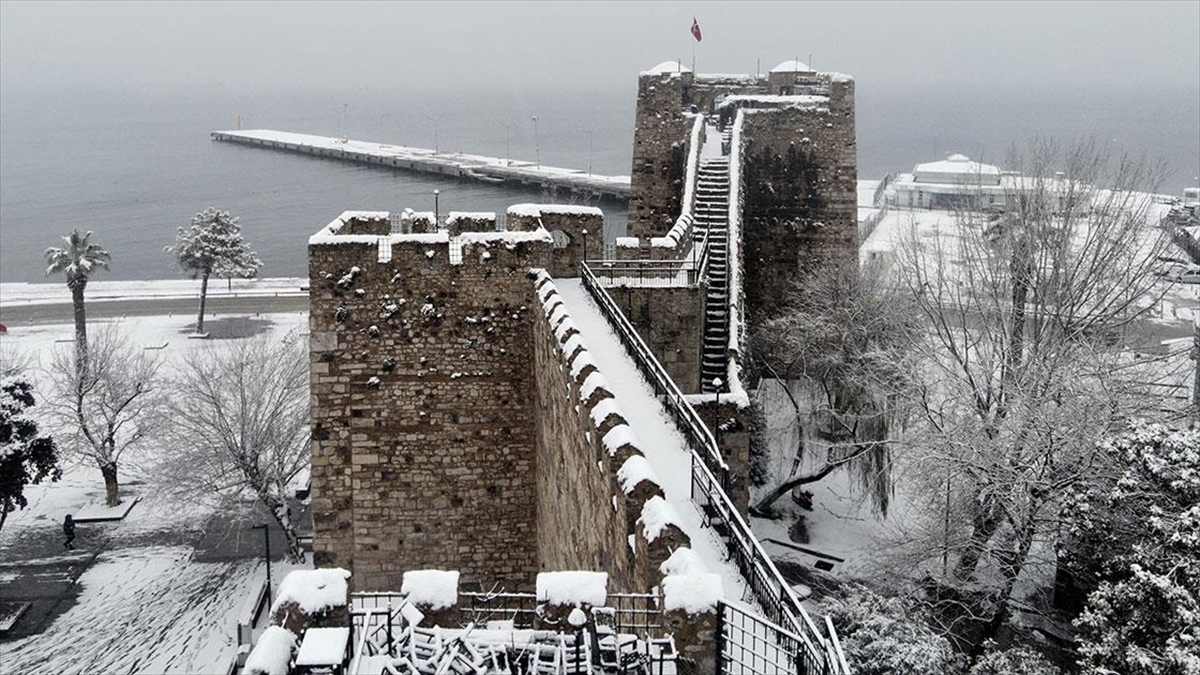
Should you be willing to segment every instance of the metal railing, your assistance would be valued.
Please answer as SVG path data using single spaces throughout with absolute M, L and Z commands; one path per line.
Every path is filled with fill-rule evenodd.
M 835 648 L 837 636 L 825 637 L 801 605 L 799 599 L 763 549 L 729 496 L 731 477 L 728 465 L 721 456 L 713 435 L 641 338 L 585 263 L 581 272 L 582 282 L 605 316 L 641 372 L 662 402 L 686 441 L 691 452 L 692 498 L 703 514 L 705 523 L 718 532 L 725 542 L 730 561 L 737 567 L 768 619 L 795 634 L 804 653 L 801 662 L 809 666 L 801 672 L 823 675 L 848 675 L 848 669 Z
M 690 448 L 702 457 L 706 467 L 723 478 L 722 487 L 728 487 L 729 467 L 719 453 L 714 436 L 650 350 L 601 284 L 588 263 L 583 263 L 581 273 L 582 283 L 596 302 L 628 352 L 633 356 L 635 364 L 667 408 L 677 428 L 688 442 Z
M 687 260 L 598 260 L 587 262 L 593 269 L 594 277 L 605 286 L 656 287 L 672 287 L 695 286 L 700 277 L 698 268 Z
M 486 626 L 489 621 L 511 621 L 513 629 L 532 629 L 539 615 L 536 595 L 528 593 L 491 592 L 459 592 L 456 606 L 463 626 L 469 625 Z M 371 640 L 378 644 L 388 643 L 399 632 L 402 621 L 401 608 L 407 602 L 406 595 L 392 592 L 374 593 L 352 593 L 352 625 L 355 636 L 366 629 Z M 642 636 L 661 636 L 664 627 L 661 599 L 657 594 L 609 593 L 606 600 L 606 615 L 612 617 L 611 628 L 620 633 Z M 562 626 L 565 631 L 574 630 L 567 626 Z

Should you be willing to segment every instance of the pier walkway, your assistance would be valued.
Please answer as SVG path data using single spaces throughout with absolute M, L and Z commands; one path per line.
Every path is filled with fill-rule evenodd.
M 533 162 L 469 154 L 440 152 L 430 149 L 271 130 L 242 130 L 238 131 L 214 131 L 211 135 L 214 140 L 268 148 L 288 152 L 333 158 L 352 162 L 443 176 L 470 179 L 502 186 L 545 188 L 612 200 L 628 200 L 630 188 L 630 176 L 610 176 L 594 174 L 578 170 L 537 164 Z

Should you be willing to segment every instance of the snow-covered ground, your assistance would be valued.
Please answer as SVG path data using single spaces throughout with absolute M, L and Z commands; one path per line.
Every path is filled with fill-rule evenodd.
M 89 281 L 86 290 L 87 303 L 142 299 L 195 298 L 199 297 L 200 281 L 188 279 L 165 279 L 145 281 L 109 281 L 101 279 Z M 297 297 L 307 295 L 307 278 L 283 277 L 258 279 L 210 280 L 207 293 L 209 298 L 224 297 Z M 0 283 L 0 306 L 17 306 L 71 303 L 71 294 L 65 284 L 59 280 L 52 283 Z
M 142 499 L 120 523 L 79 524 L 75 552 L 63 552 L 60 525 L 65 515 L 103 500 L 103 480 L 94 465 L 67 462 L 61 481 L 26 488 L 29 508 L 11 513 L 0 534 L 0 584 L 10 584 L 3 596 L 37 598 L 44 604 L 60 598 L 49 622 L 36 635 L 0 641 L 0 673 L 216 673 L 225 671 L 236 649 L 236 616 L 250 590 L 266 573 L 261 561 L 246 558 L 245 547 L 223 539 L 247 538 L 236 515 L 216 512 L 215 504 L 181 503 L 164 495 L 141 468 L 164 457 L 170 448 L 152 445 L 121 463 L 122 492 Z M 193 317 L 140 317 L 89 322 L 89 330 L 100 330 L 104 324 L 116 324 L 135 345 L 154 348 L 165 359 L 165 373 L 187 352 L 211 344 L 186 338 Z M 48 389 L 45 370 L 55 349 L 71 349 L 72 324 L 32 325 L 0 337 L 0 348 L 6 354 L 20 353 L 32 358 L 30 373 L 41 400 Z M 278 335 L 307 328 L 307 314 L 293 313 L 245 317 L 245 332 Z M 168 293 L 173 282 L 109 282 L 129 285 L 133 293 Z M 238 532 L 221 531 L 227 520 Z M 284 570 L 275 568 L 276 581 Z
M 913 240 L 928 244 L 935 243 L 939 237 L 944 251 L 956 251 L 959 227 L 956 221 L 956 215 L 950 211 L 893 208 L 884 215 L 872 233 L 859 247 L 860 261 L 866 262 L 875 259 L 881 259 L 886 264 L 905 242 Z M 1164 295 L 1159 305 L 1151 310 L 1151 319 L 1165 325 L 1190 326 L 1200 304 L 1200 285 L 1179 283 L 1164 279 Z M 1157 223 L 1170 207 L 1162 204 L 1155 204 L 1150 207 L 1149 222 Z

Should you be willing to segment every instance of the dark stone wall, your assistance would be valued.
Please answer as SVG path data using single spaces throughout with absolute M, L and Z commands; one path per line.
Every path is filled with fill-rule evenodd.
M 749 320 L 757 324 L 782 310 L 788 290 L 800 279 L 804 270 L 818 264 L 852 261 L 857 254 L 856 181 L 856 146 L 853 110 L 838 106 L 853 105 L 853 82 L 834 86 L 850 89 L 832 100 L 829 110 L 784 109 L 746 113 L 743 134 L 745 138 L 743 239 L 744 251 L 744 289 Z
M 532 311 L 533 297 L 528 270 L 548 264 L 551 248 L 548 242 L 491 243 L 485 258 L 482 243 L 464 246 L 462 266 L 448 264 L 448 245 L 396 241 L 389 262 L 379 264 L 377 246 L 361 242 L 309 246 L 314 547 L 316 565 L 351 568 L 356 591 L 399 589 L 403 570 L 429 568 L 460 569 L 465 581 L 492 580 L 513 588 L 528 588 L 537 569 L 536 476 Z
M 687 145 L 693 120 L 685 115 L 685 95 L 692 83 L 691 73 L 663 75 L 641 75 L 639 82 L 636 108 L 627 235 L 637 237 L 661 236 L 669 230 L 680 213 L 686 166 Z
M 612 298 L 684 394 L 699 392 L 701 356 L 704 316 L 705 286 L 672 288 L 643 288 L 617 287 L 607 289 Z

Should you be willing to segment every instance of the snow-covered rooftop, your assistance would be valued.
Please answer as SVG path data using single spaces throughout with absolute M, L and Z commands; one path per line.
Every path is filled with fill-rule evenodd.
M 789 60 L 782 62 L 770 70 L 771 73 L 809 72 L 813 70 L 806 64 L 797 60 Z
M 691 69 L 685 66 L 679 61 L 665 61 L 655 66 L 649 70 L 641 72 L 644 75 L 658 75 L 674 73 L 691 72 Z
M 951 154 L 945 160 L 916 164 L 913 173 L 918 175 L 923 174 L 987 175 L 1000 176 L 1000 169 L 996 166 L 973 161 L 967 156 L 960 154 Z

